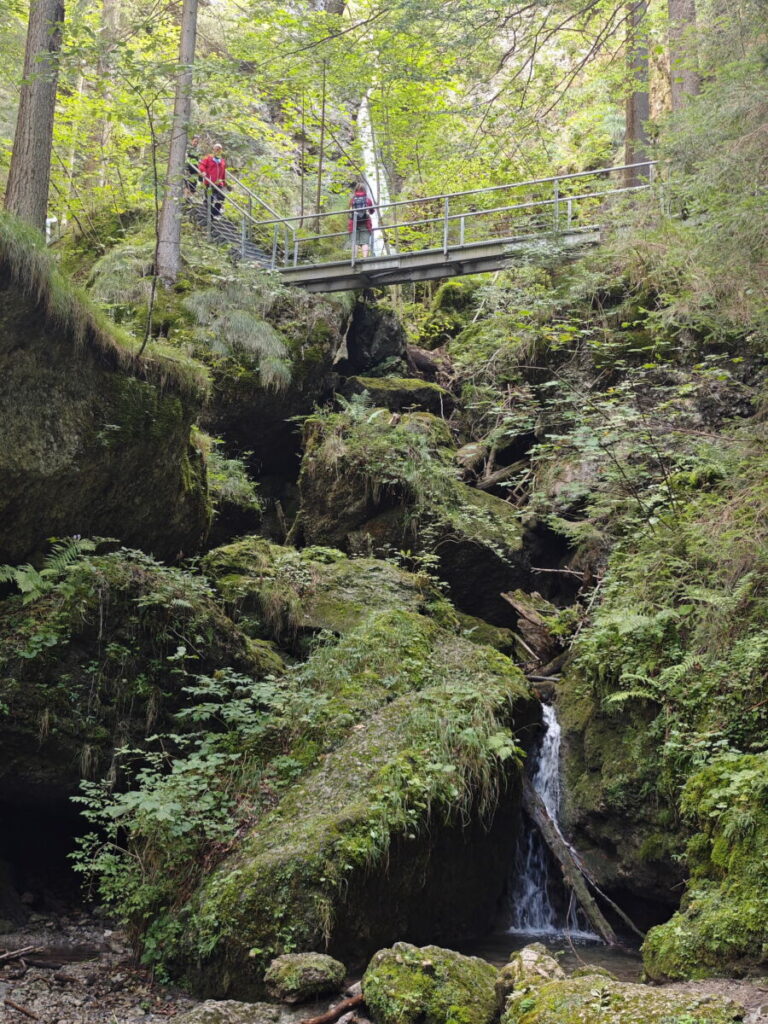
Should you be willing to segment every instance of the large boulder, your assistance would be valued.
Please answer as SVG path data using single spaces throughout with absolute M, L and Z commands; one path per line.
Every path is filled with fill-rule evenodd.
M 540 979 L 515 989 L 508 1001 L 500 1024 L 604 1024 L 609 1021 L 613 1024 L 671 1024 L 675 1022 L 695 1024 L 730 1024 L 743 1018 L 743 1007 L 717 996 L 698 996 L 690 992 L 682 993 L 640 984 L 621 983 L 598 974 L 551 981 Z
M 325 954 L 313 952 L 285 954 L 274 959 L 265 972 L 264 979 L 268 994 L 273 998 L 288 1003 L 299 1003 L 308 1001 L 319 995 L 337 993 L 341 990 L 347 970 L 343 963 Z
M 362 624 L 373 609 L 397 609 L 418 612 L 440 597 L 429 580 L 400 569 L 391 563 L 372 558 L 350 558 L 337 549 L 310 547 L 299 550 L 275 544 L 259 537 L 247 537 L 212 551 L 203 559 L 202 568 L 248 632 L 298 650 L 303 649 L 306 640 L 323 630 L 341 635 Z
M 291 747 L 284 735 L 274 754 L 296 781 L 279 791 L 277 805 L 258 819 L 184 905 L 168 909 L 163 927 L 170 968 L 203 994 L 252 998 L 260 996 L 264 968 L 272 957 L 292 949 L 324 949 L 353 966 L 401 934 L 450 940 L 480 932 L 492 917 L 505 886 L 516 835 L 520 778 L 514 735 L 534 723 L 538 709 L 520 672 L 502 655 L 453 635 L 426 616 L 400 610 L 375 611 L 337 641 L 323 643 L 293 676 L 283 716 L 299 726 Z
M 344 383 L 343 393 L 348 396 L 367 393 L 374 405 L 385 407 L 393 412 L 418 409 L 437 415 L 448 415 L 454 409 L 455 401 L 450 392 L 436 384 L 415 378 L 390 376 L 376 377 L 353 376 Z
M 420 948 L 405 942 L 397 942 L 393 947 L 376 952 L 366 971 L 362 983 L 364 999 L 376 1024 L 492 1024 L 497 1017 L 496 997 L 494 988 L 498 973 L 495 967 L 483 960 L 431 945 Z
M 0 456 L 0 562 L 17 563 L 40 552 L 50 536 L 109 536 L 168 559 L 196 550 L 205 534 L 210 517 L 202 458 L 190 442 L 190 428 L 198 414 L 208 385 L 204 369 L 178 353 L 166 359 L 154 344 L 140 359 L 135 342 L 107 323 L 59 276 L 29 230 L 6 215 L 0 218 L 0 421 L 4 425 Z
M 452 460 L 451 436 L 445 422 L 424 412 L 392 417 L 386 409 L 370 409 L 360 402 L 339 413 L 311 416 L 305 429 L 305 451 L 299 483 L 301 495 L 299 530 L 307 543 L 332 545 L 354 553 L 410 551 L 426 556 L 434 570 L 449 584 L 452 600 L 461 610 L 500 625 L 508 624 L 512 615 L 499 593 L 530 583 L 530 567 L 518 515 L 512 505 L 487 493 L 468 487 L 458 480 Z

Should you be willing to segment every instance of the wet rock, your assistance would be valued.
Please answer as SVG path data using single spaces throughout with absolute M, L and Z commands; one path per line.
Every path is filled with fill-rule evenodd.
M 301 1003 L 320 995 L 340 992 L 347 970 L 341 962 L 327 955 L 314 952 L 285 954 L 272 960 L 264 976 L 264 980 L 268 994 L 272 997 L 288 1003 Z
M 498 975 L 496 968 L 482 960 L 435 946 L 418 947 L 399 941 L 391 948 L 382 950 L 374 955 L 364 975 L 362 984 L 365 1000 L 377 1024 L 447 1024 L 451 1022 L 471 1024 L 492 1024 L 497 1015 L 494 985 Z

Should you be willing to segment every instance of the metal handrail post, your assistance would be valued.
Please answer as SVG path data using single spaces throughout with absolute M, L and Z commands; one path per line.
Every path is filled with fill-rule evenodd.
M 276 267 L 277 252 L 278 236 L 278 224 L 275 224 L 273 234 L 273 241 L 271 259 L 270 267 L 274 270 Z
M 299 241 L 294 234 L 293 251 L 293 265 L 295 268 L 298 264 Z
M 443 255 L 447 256 L 448 250 L 448 237 L 449 197 L 446 195 L 444 199 L 443 233 Z
M 246 254 L 246 219 L 243 215 L 241 218 L 241 257 L 244 261 Z
M 211 241 L 212 217 L 212 213 L 211 209 L 212 201 L 212 193 L 211 189 L 206 189 L 205 195 L 206 209 L 206 223 L 207 239 Z
M 559 229 L 559 211 L 560 202 L 559 185 L 559 179 L 555 178 L 553 183 L 554 203 L 554 229 L 556 233 Z
M 567 198 L 567 225 L 570 229 L 572 222 L 572 213 L 573 201 L 571 197 Z
M 460 219 L 460 223 L 459 244 L 463 247 L 465 240 L 465 217 L 462 215 Z

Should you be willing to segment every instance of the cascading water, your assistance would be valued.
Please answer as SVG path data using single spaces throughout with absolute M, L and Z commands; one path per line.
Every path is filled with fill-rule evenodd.
M 571 900 L 566 911 L 558 910 L 552 901 L 552 893 L 557 884 L 557 876 L 553 877 L 551 857 L 537 829 L 531 824 L 524 835 L 518 855 L 516 875 L 510 899 L 511 917 L 509 933 L 536 936 L 562 936 L 566 934 L 573 938 L 596 940 L 598 936 L 583 928 L 575 901 Z M 535 770 L 531 780 L 534 789 L 544 804 L 553 822 L 558 823 L 560 803 L 560 777 L 559 764 L 561 729 L 553 705 L 541 704 L 545 730 Z

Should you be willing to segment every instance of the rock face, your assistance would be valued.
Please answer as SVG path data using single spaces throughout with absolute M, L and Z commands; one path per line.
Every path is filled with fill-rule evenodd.
M 302 1003 L 320 995 L 336 993 L 341 990 L 346 973 L 346 967 L 341 962 L 325 954 L 310 952 L 309 953 L 285 954 L 272 960 L 264 976 L 264 981 L 270 997 L 289 1003 Z
M 50 536 L 110 536 L 168 559 L 195 551 L 207 530 L 209 515 L 202 459 L 190 443 L 190 426 L 200 410 L 205 380 L 194 368 L 184 373 L 183 360 L 137 359 L 70 289 L 22 227 L 5 216 L 0 221 L 0 421 L 4 425 L 0 457 L 0 562 L 18 563 L 42 549 Z
M 406 350 L 406 338 L 404 326 L 393 312 L 380 309 L 376 305 L 362 300 L 355 305 L 346 335 L 346 354 L 341 352 L 335 368 L 342 374 L 354 374 L 363 372 L 387 360 L 396 360 L 404 357 Z
M 682 873 L 674 840 L 675 812 L 660 799 L 647 765 L 653 764 L 653 742 L 648 726 L 652 714 L 638 705 L 625 709 L 620 730 L 614 717 L 601 711 L 574 673 L 569 674 L 558 684 L 558 708 L 562 728 L 564 777 L 562 818 L 565 830 L 600 886 L 626 910 L 638 926 L 645 929 L 667 918 L 677 904 Z
M 493 966 L 482 960 L 432 945 L 420 947 L 399 941 L 393 947 L 376 952 L 363 977 L 363 995 L 376 1024 L 492 1024 L 497 1017 L 496 998 L 494 987 L 498 972 Z
M 698 1024 L 730 1024 L 743 1018 L 743 1008 L 722 998 L 711 996 L 697 997 L 690 993 L 676 993 L 639 984 L 620 983 L 599 974 L 551 981 L 543 979 L 515 989 L 508 1001 L 500 1024 L 604 1024 L 607 1020 L 614 1024 L 669 1024 L 673 1022 L 694 1022 Z

